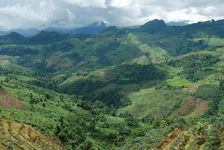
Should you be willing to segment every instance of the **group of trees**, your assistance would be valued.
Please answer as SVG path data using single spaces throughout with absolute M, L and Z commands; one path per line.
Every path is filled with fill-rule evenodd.
M 213 64 L 214 64 L 219 61 L 219 58 L 210 54 L 191 54 L 193 55 L 189 55 L 177 60 L 170 61 L 169 64 L 174 66 L 177 67 L 181 67 L 185 70 L 182 71 L 182 74 L 186 76 L 187 79 L 194 82 L 199 80 L 202 79 L 208 75 L 212 72 L 214 72 L 215 71 L 208 68 L 207 67 Z
M 31 54 L 38 54 L 39 52 L 40 51 L 36 50 L 33 49 L 20 46 L 15 46 L 17 47 L 1 47 L 0 50 L 0 55 L 16 56 L 21 56 Z
M 209 101 L 209 110 L 207 111 L 207 115 L 217 115 L 219 111 L 223 111 L 219 109 L 222 108 L 218 105 L 224 100 L 223 86 L 223 82 L 224 82 L 222 79 L 219 86 L 211 85 L 201 85 L 194 94 L 195 97 L 201 98 L 206 100 Z
M 130 64 L 132 65 L 122 65 L 115 68 L 114 72 L 118 74 L 117 80 L 117 82 L 124 82 L 126 81 L 130 83 L 133 82 L 139 82 L 143 81 L 152 80 L 163 79 L 165 76 L 166 75 L 164 71 L 162 71 L 156 67 L 156 66 L 152 64 L 146 65 L 134 64 Z M 123 81 L 122 80 L 122 79 L 126 79 Z

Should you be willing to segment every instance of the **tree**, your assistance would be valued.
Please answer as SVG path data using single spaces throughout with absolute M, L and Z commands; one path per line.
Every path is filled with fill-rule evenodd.
M 219 89 L 223 91 L 224 89 L 224 80 L 221 80 L 219 84 Z

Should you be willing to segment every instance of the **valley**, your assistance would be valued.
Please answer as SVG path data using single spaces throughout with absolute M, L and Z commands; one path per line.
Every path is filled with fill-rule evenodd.
M 8 35 L 0 36 L 0 137 L 0 149 L 4 150 L 17 149 L 34 150 L 38 149 L 61 150 L 162 150 L 220 150 L 224 148 L 224 69 L 224 20 L 202 22 L 181 26 L 169 26 L 162 20 L 153 20 L 137 28 L 118 28 L 114 26 L 108 27 L 98 34 L 77 34 L 73 35 L 49 31 L 43 31 L 31 37 L 24 37 L 16 32 Z

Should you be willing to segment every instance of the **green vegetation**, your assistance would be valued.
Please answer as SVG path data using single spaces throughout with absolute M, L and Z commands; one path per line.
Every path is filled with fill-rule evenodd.
M 175 149 L 186 150 L 221 150 L 224 146 L 223 140 L 224 136 L 223 124 L 224 110 L 224 67 L 223 20 L 199 23 L 180 27 L 167 26 L 162 20 L 155 20 L 135 29 L 120 29 L 116 27 L 110 27 L 96 35 L 69 35 L 53 32 L 44 31 L 32 37 L 27 38 L 15 33 L 0 37 L 0 149 L 6 150 L 11 149 L 46 149 L 59 150 L 63 149 L 78 150 L 113 150 L 142 149 L 171 150 Z

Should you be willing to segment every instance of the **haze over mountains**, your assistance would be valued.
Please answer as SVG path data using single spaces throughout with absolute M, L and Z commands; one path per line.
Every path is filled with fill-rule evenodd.
M 96 34 L 101 32 L 109 26 L 109 25 L 105 24 L 107 23 L 101 22 L 94 22 L 96 23 L 89 24 L 89 25 L 78 28 L 69 29 L 65 28 L 47 28 L 42 30 L 47 31 L 51 31 L 63 33 L 70 34 L 78 34 L 82 33 L 89 34 Z M 17 29 L 6 31 L 0 31 L 0 35 L 6 35 L 11 33 L 14 32 L 18 33 L 26 37 L 28 37 L 33 36 L 41 31 L 40 29 L 32 28 L 28 29 Z M 169 22 L 168 25 L 173 26 L 183 26 L 188 24 L 185 22 Z M 128 28 L 137 28 L 141 25 L 137 25 L 135 26 L 125 27 Z
M 61 28 L 47 28 L 42 30 L 47 31 L 53 31 L 62 33 L 73 34 L 83 33 L 90 34 L 95 34 L 100 32 L 104 30 L 107 26 L 104 22 L 96 22 L 92 24 L 90 24 L 90 25 L 78 28 L 71 29 Z M 22 35 L 27 37 L 32 36 L 40 32 L 41 30 L 33 28 L 29 29 L 21 29 L 6 31 L 0 31 L 0 35 L 4 35 L 14 32 L 16 32 Z

